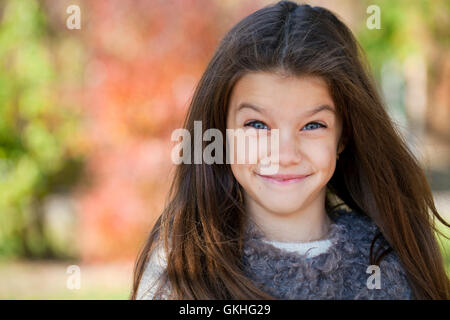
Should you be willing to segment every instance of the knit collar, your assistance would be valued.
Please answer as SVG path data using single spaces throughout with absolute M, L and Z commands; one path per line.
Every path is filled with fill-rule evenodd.
M 330 240 L 333 248 L 341 244 L 348 242 L 349 238 L 349 231 L 351 220 L 357 219 L 357 225 L 353 225 L 353 229 L 360 227 L 361 228 L 366 229 L 367 232 L 372 233 L 376 227 L 369 217 L 358 215 L 354 211 L 336 210 L 328 214 L 328 215 L 332 221 L 326 240 Z M 263 231 L 250 219 L 248 219 L 244 238 L 247 245 L 248 246 L 256 245 L 263 250 L 267 250 L 272 251 L 278 255 L 290 256 L 292 255 L 281 249 L 279 249 L 271 244 L 267 239 Z M 306 259 L 306 255 L 302 255 L 297 253 L 293 253 L 297 257 L 299 255 Z
M 296 252 L 292 252 L 278 248 L 264 241 L 265 237 L 261 229 L 249 219 L 244 236 L 243 264 L 249 278 L 263 286 L 265 291 L 274 296 L 283 299 L 323 299 L 340 297 L 344 292 L 335 292 L 336 288 L 341 288 L 346 281 L 343 270 L 349 270 L 359 265 L 358 275 L 362 276 L 361 285 L 365 287 L 366 269 L 370 263 L 368 251 L 372 240 L 379 229 L 369 217 L 351 211 L 337 210 L 328 214 L 333 222 L 330 227 L 328 238 L 332 243 L 328 250 L 312 257 Z M 328 289 L 319 289 L 323 286 Z

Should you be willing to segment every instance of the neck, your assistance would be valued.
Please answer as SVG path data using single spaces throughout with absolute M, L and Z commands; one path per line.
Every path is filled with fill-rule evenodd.
M 251 220 L 262 230 L 266 239 L 271 241 L 286 242 L 308 242 L 321 240 L 326 238 L 332 222 L 325 210 L 324 201 L 315 201 L 318 204 L 322 203 L 322 205 L 312 205 L 307 208 L 287 214 L 282 214 L 271 212 L 260 206 L 255 202 L 249 199 L 246 202 L 247 211 Z

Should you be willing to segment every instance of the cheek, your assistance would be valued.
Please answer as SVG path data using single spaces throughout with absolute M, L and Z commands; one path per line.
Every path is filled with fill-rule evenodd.
M 234 177 L 237 181 L 242 187 L 246 196 L 250 196 L 253 199 L 258 199 L 261 193 L 267 189 L 254 177 L 255 168 L 253 165 L 241 164 L 230 164 L 232 172 Z
M 309 145 L 308 150 L 306 150 L 306 154 L 312 163 L 316 170 L 328 171 L 329 170 L 334 170 L 336 158 L 336 154 L 335 147 L 333 143 L 326 143 L 322 144 L 316 143 Z
M 250 170 L 249 165 L 239 164 L 230 164 L 232 172 L 235 178 L 241 186 L 242 185 L 245 189 L 249 183 L 250 174 Z

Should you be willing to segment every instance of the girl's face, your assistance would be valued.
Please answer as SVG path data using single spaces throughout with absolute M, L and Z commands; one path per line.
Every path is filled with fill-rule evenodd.
M 292 77 L 282 77 L 274 73 L 254 72 L 245 75 L 236 83 L 231 94 L 227 117 L 227 129 L 262 130 L 270 136 L 270 129 L 279 129 L 279 143 L 278 172 L 270 175 L 262 175 L 260 155 L 256 164 L 231 164 L 232 172 L 245 191 L 245 199 L 250 208 L 255 208 L 280 215 L 288 215 L 314 207 L 324 208 L 326 185 L 334 173 L 338 148 L 338 143 L 342 129 L 335 106 L 323 79 L 314 76 Z M 305 179 L 290 179 L 287 175 L 306 175 Z M 240 151 L 235 143 L 235 154 Z M 321 106 L 318 112 L 313 111 Z

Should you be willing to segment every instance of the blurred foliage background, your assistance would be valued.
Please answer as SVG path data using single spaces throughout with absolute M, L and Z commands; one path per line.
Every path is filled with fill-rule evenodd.
M 172 168 L 170 160 L 170 133 L 181 125 L 195 86 L 222 36 L 237 22 L 250 13 L 274 1 L 252 0 L 213 0 L 131 1 L 1 0 L 0 5 L 0 299 L 97 298 L 127 299 L 129 293 L 134 259 L 148 232 L 162 210 Z M 440 213 L 450 220 L 450 56 L 449 51 L 450 1 L 325 0 L 305 2 L 326 7 L 338 14 L 352 29 L 366 52 L 380 90 L 385 98 L 392 116 L 405 135 L 426 169 Z M 83 285 L 77 290 L 68 290 L 66 268 L 72 264 L 80 265 Z M 67 7 L 74 4 L 81 8 L 81 30 L 66 28 Z M 371 4 L 380 7 L 381 29 L 369 29 L 366 22 L 370 14 L 366 10 Z M 442 238 L 441 245 L 450 272 L 450 242 Z

